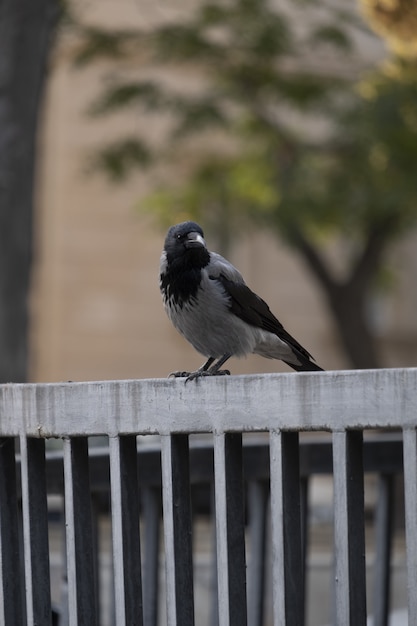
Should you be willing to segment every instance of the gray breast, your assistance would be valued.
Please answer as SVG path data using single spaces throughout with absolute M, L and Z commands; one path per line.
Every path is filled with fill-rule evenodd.
M 229 297 L 219 282 L 210 278 L 204 273 L 198 293 L 180 307 L 172 300 L 166 300 L 165 305 L 167 313 L 173 324 L 182 335 L 192 344 L 195 349 L 207 357 L 217 358 L 227 353 L 237 356 L 242 356 L 253 351 L 256 344 L 256 329 L 253 329 L 229 311 Z

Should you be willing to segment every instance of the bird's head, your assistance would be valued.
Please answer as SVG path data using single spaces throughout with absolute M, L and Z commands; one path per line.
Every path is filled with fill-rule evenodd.
M 172 226 L 169 230 L 166 236 L 164 247 L 166 258 L 168 263 L 178 262 L 203 267 L 208 263 L 210 256 L 204 238 L 202 229 L 196 222 L 188 221 Z

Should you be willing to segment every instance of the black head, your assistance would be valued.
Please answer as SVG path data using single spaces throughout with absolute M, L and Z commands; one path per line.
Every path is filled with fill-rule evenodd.
M 210 260 L 210 254 L 206 247 L 201 227 L 194 222 L 188 221 L 170 227 L 165 240 L 164 250 L 161 257 L 160 274 L 160 287 L 166 303 L 170 306 L 174 304 L 182 308 L 183 304 L 196 296 L 201 282 L 201 270 L 207 266 Z
M 166 237 L 164 247 L 168 264 L 177 263 L 188 266 L 192 266 L 201 268 L 208 264 L 209 260 L 209 253 L 206 246 L 202 229 L 196 222 L 188 221 L 172 226 L 169 230 Z

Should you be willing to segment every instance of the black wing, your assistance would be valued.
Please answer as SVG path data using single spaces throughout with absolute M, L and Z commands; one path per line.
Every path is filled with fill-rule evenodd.
M 274 334 L 293 348 L 298 353 L 299 353 L 308 360 L 313 358 L 309 352 L 290 335 L 276 317 L 274 316 L 266 302 L 256 294 L 244 283 L 239 283 L 228 279 L 222 273 L 217 276 L 209 276 L 214 280 L 218 280 L 230 297 L 230 309 L 232 313 L 250 325 L 258 327 Z M 321 369 L 313 364 L 314 368 Z

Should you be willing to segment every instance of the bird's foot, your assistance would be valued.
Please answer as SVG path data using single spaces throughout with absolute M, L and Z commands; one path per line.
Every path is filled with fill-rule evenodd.
M 226 369 L 222 370 L 220 368 L 231 355 L 229 353 L 225 354 L 213 364 L 215 357 L 209 357 L 208 359 L 200 368 L 193 372 L 188 372 L 182 371 L 172 372 L 168 377 L 182 378 L 186 378 L 185 383 L 199 378 L 204 376 L 230 375 L 230 371 Z
M 230 371 L 228 370 L 218 370 L 211 368 L 208 370 L 198 370 L 194 372 L 188 374 L 188 375 L 185 382 L 186 383 L 190 381 L 195 380 L 201 377 L 212 376 L 230 375 Z
M 231 375 L 231 374 L 230 370 L 225 369 L 223 370 L 216 370 L 214 369 L 213 371 L 209 370 L 209 375 L 216 376 Z
M 189 373 L 189 374 L 186 379 L 185 382 L 186 383 L 190 381 L 195 380 L 201 377 L 206 376 L 210 376 L 211 374 L 207 371 L 201 370 L 197 370 L 197 371 Z
M 192 374 L 191 372 L 181 371 L 174 371 L 176 372 L 171 372 L 168 376 L 168 378 L 174 377 L 175 378 L 181 378 L 190 376 Z

